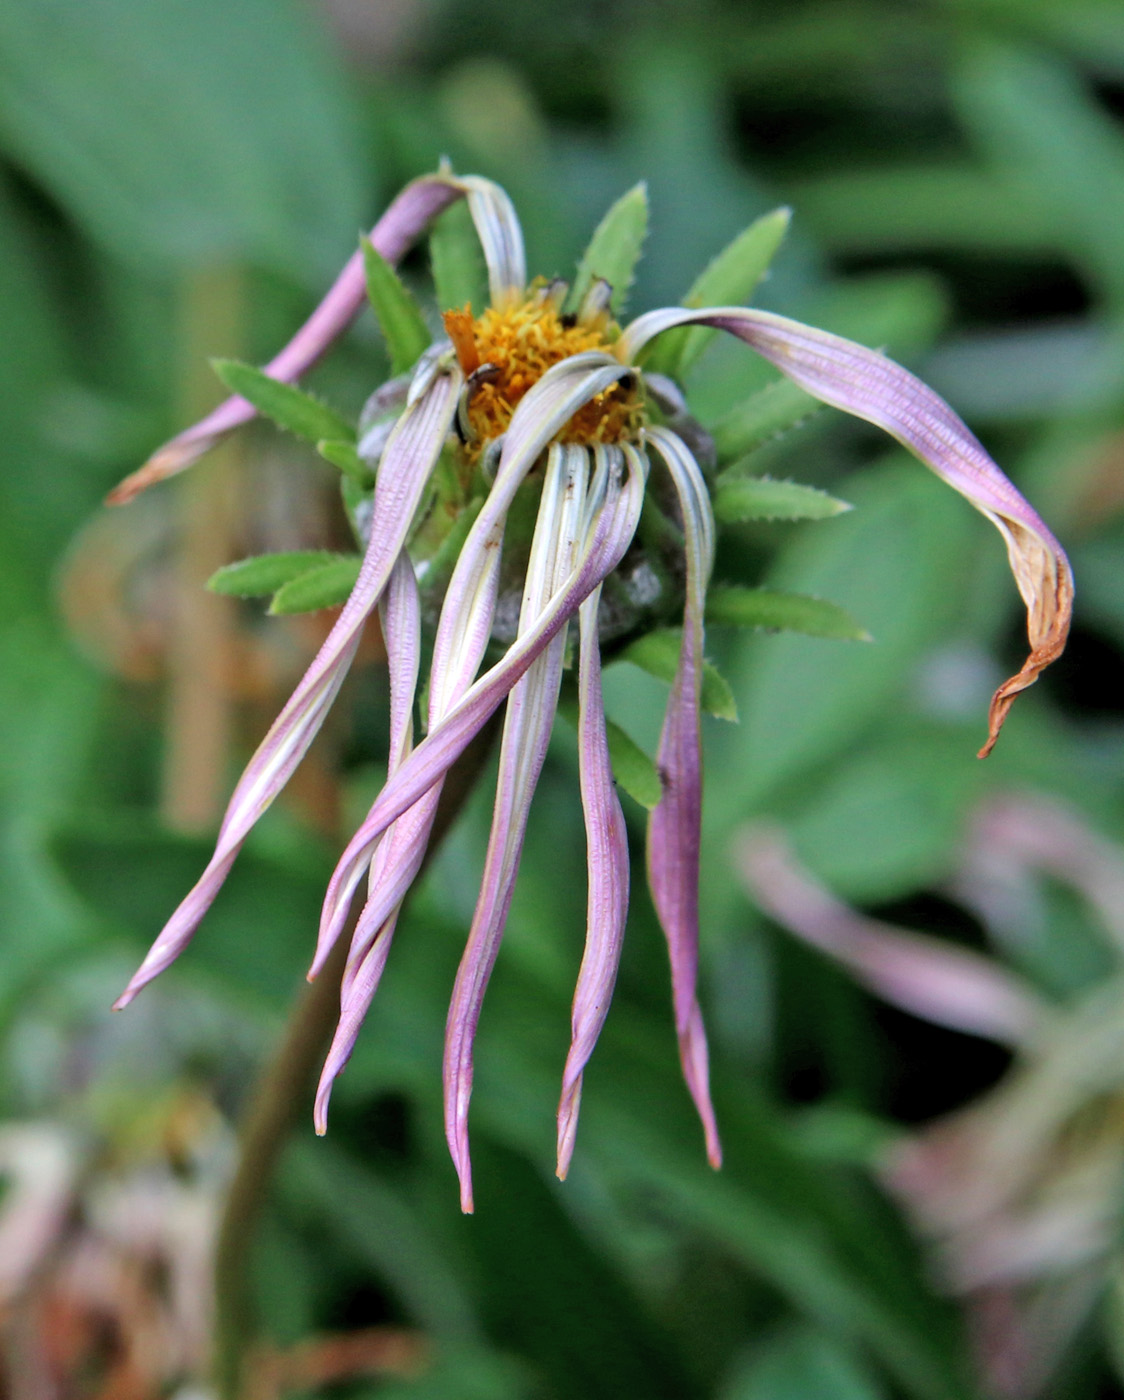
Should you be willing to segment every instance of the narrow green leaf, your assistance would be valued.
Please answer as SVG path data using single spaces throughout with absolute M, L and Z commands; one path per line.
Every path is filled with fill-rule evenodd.
M 673 682 L 678 665 L 682 634 L 680 628 L 667 628 L 653 631 L 634 641 L 621 653 L 621 657 L 668 684 Z M 701 694 L 701 706 L 703 710 L 720 718 L 736 722 L 738 717 L 736 703 L 731 688 L 712 663 L 704 661 Z
M 354 587 L 362 564 L 361 556 L 357 554 L 334 557 L 287 583 L 277 591 L 269 608 L 270 614 L 286 615 L 313 611 L 338 605 L 345 601 Z
M 757 219 L 713 259 L 684 296 L 682 305 L 691 308 L 747 304 L 753 292 L 767 271 L 788 230 L 792 210 L 781 207 Z M 688 373 L 716 332 L 708 327 L 680 327 L 658 338 L 646 366 L 679 379 Z
M 647 232 L 648 204 L 646 185 L 641 182 L 628 191 L 611 206 L 597 227 L 581 260 L 567 302 L 569 311 L 576 311 L 596 279 L 604 279 L 612 288 L 611 307 L 614 314 L 620 315 L 624 307 Z
M 614 777 L 620 786 L 639 804 L 649 810 L 657 806 L 662 794 L 662 787 L 655 763 L 623 729 L 612 721 L 607 719 L 606 724 L 608 747 Z
M 728 472 L 718 479 L 713 500 L 714 515 L 717 521 L 727 524 L 756 520 L 816 520 L 829 518 L 852 509 L 849 504 L 821 490 L 794 482 L 766 477 L 741 476 Z
M 462 200 L 448 208 L 435 222 L 429 236 L 429 248 L 439 310 L 459 309 L 468 304 L 478 315 L 488 303 L 486 276 L 481 249 L 467 205 Z
M 254 367 L 236 360 L 215 359 L 210 362 L 218 376 L 232 392 L 246 399 L 280 426 L 312 442 L 328 439 L 354 441 L 355 429 L 332 409 L 315 398 L 290 385 L 282 383 Z
M 707 599 L 706 616 L 708 624 L 758 628 L 773 631 L 792 631 L 818 637 L 857 641 L 872 641 L 871 635 L 837 604 L 811 596 L 765 588 L 750 588 L 731 585 L 717 585 L 710 590 Z
M 365 491 L 369 492 L 374 484 L 374 476 L 360 457 L 353 442 L 337 440 L 322 440 L 317 443 L 317 451 L 322 457 Z
M 712 432 L 719 459 L 728 462 L 752 452 L 768 441 L 795 427 L 822 407 L 819 401 L 788 379 L 781 378 L 739 403 L 714 424 Z
M 208 581 L 206 586 L 209 590 L 226 596 L 253 597 L 271 594 L 288 583 L 336 557 L 330 552 L 323 549 L 274 553 L 247 558 L 220 568 Z
M 390 357 L 392 374 L 396 377 L 411 369 L 432 340 L 417 302 L 390 265 L 378 252 L 366 236 L 361 240 L 368 298 L 382 331 Z

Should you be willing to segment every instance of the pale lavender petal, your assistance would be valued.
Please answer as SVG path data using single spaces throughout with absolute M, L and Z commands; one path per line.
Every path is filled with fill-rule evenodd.
M 452 994 L 447 1023 L 444 1063 L 445 1121 L 447 1139 L 460 1182 L 462 1211 L 473 1211 L 467 1120 L 473 1080 L 473 1046 L 483 999 L 506 924 L 531 802 L 545 757 L 557 704 L 565 652 L 566 628 L 557 633 L 509 694 L 502 737 L 493 820 L 479 896 Z M 549 452 L 527 571 L 518 633 L 528 632 L 555 591 L 571 574 L 579 541 L 588 475 L 588 453 L 584 448 L 554 446 Z
M 1060 655 L 1068 633 L 1073 599 L 1073 580 L 1068 560 L 1055 538 L 951 408 L 916 377 L 881 354 L 850 341 L 767 312 L 734 307 L 694 311 L 670 308 L 641 315 L 623 334 L 615 349 L 622 359 L 631 359 L 650 338 L 673 326 L 696 322 L 722 329 L 742 339 L 788 377 L 822 401 L 883 428 L 989 518 L 1005 538 L 1012 571 L 1027 610 L 1030 655 L 1019 672 L 999 686 L 990 704 L 988 740 L 979 753 L 982 758 L 991 750 L 1015 696 L 1035 681 L 1042 670 Z
M 862 915 L 836 899 L 797 863 L 780 831 L 763 823 L 743 830 L 735 846 L 735 864 L 754 900 L 777 922 L 849 968 L 861 983 L 886 1000 L 929 1021 L 1016 1047 L 1030 1044 L 1050 1018 L 1049 1010 L 1029 985 L 988 958 L 933 938 L 901 930 Z
M 400 553 L 427 482 L 449 432 L 461 383 L 459 372 L 438 379 L 427 396 L 405 412 L 386 448 L 375 491 L 375 522 L 357 583 L 323 646 L 248 765 L 235 790 L 222 823 L 216 850 L 203 876 L 163 930 L 116 1006 L 127 1005 L 139 989 L 177 958 L 216 895 L 248 833 L 291 776 L 313 740 L 350 666 L 365 622 L 381 596 Z
M 680 502 L 685 537 L 687 570 L 683 636 L 678 666 L 671 690 L 656 759 L 664 793 L 649 819 L 647 847 L 648 878 L 653 901 L 668 944 L 676 1025 L 683 1073 L 703 1125 L 710 1165 L 720 1167 L 722 1154 L 709 1088 L 708 1050 L 697 995 L 699 924 L 699 877 L 702 782 L 700 701 L 704 640 L 703 609 L 713 556 L 713 521 L 700 469 L 682 440 L 665 428 L 652 428 L 647 437 L 667 464 Z
M 580 613 L 579 706 L 579 757 L 581 790 L 587 836 L 588 905 L 586 943 L 573 1001 L 571 1045 L 565 1066 L 557 1118 L 557 1176 L 566 1178 L 574 1148 L 584 1071 L 602 1029 L 613 993 L 622 949 L 629 894 L 629 854 L 624 818 L 615 788 L 608 747 L 602 692 L 598 626 L 599 588 L 583 603 Z
M 352 322 L 365 303 L 365 281 L 362 254 L 357 251 L 348 261 L 325 297 L 285 348 L 264 367 L 264 372 L 283 382 L 292 383 L 303 375 Z M 257 410 L 246 400 L 237 396 L 227 399 L 209 415 L 165 444 L 138 470 L 121 482 L 107 497 L 110 504 L 124 504 L 144 489 L 189 467 L 229 431 L 255 417 Z M 371 243 L 388 262 L 395 264 L 437 215 L 466 192 L 463 187 L 446 176 L 427 176 L 404 187 L 371 232 Z
M 535 626 L 515 641 L 501 660 L 479 679 L 417 747 L 386 786 L 345 851 L 330 882 L 325 908 L 345 908 L 371 857 L 372 850 L 389 825 L 446 773 L 513 687 L 593 589 L 618 565 L 635 533 L 643 500 L 645 464 L 636 451 L 626 448 L 622 451 L 629 468 L 629 478 L 622 491 L 618 481 L 611 482 L 609 501 L 592 526 L 577 566 L 540 616 Z
M 523 238 L 517 215 L 509 197 L 499 185 L 480 177 L 466 176 L 455 181 L 466 194 L 470 210 L 483 251 L 488 272 L 491 305 L 503 310 L 524 294 L 527 282 Z
M 590 351 L 553 366 L 526 394 L 513 413 L 491 491 L 466 540 L 448 587 L 434 645 L 433 672 L 438 679 L 445 705 L 459 698 L 453 679 L 464 669 L 464 659 L 476 653 L 466 649 L 461 623 L 481 597 L 492 597 L 497 574 L 504 521 L 515 492 L 550 441 L 582 406 L 631 371 L 608 356 Z M 346 921 L 350 899 L 383 829 L 360 840 L 360 833 L 370 833 L 372 824 L 370 816 L 352 841 L 328 889 L 321 917 L 320 942 L 331 946 Z M 585 593 L 569 609 L 575 611 Z M 434 781 L 446 770 L 442 767 L 434 776 Z M 481 628 L 480 642 L 487 644 Z

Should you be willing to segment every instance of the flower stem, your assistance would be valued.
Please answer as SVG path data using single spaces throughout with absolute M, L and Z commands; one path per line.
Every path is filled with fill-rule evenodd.
M 219 1400 L 239 1400 L 245 1393 L 248 1354 L 256 1332 L 251 1263 L 253 1244 L 261 1212 L 296 1114 L 310 1099 L 319 1065 L 328 1047 L 339 1011 L 339 990 L 350 939 L 344 931 L 316 981 L 300 990 L 275 1051 L 263 1068 L 242 1123 L 238 1163 L 225 1201 L 216 1242 L 215 1277 L 214 1380 Z M 468 748 L 447 776 L 426 858 L 426 865 L 461 811 L 487 761 L 497 726 L 492 720 Z

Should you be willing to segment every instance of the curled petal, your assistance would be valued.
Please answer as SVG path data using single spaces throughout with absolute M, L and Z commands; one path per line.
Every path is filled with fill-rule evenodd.
M 281 382 L 292 383 L 301 377 L 348 327 L 365 304 L 365 279 L 361 250 L 353 254 L 320 304 L 284 349 L 265 366 L 263 371 Z M 107 498 L 109 504 L 125 504 L 146 488 L 189 467 L 230 430 L 254 418 L 257 410 L 246 400 L 237 396 L 227 399 L 209 415 L 165 444 L 138 470 L 121 482 Z M 443 175 L 424 177 L 404 187 L 371 232 L 371 243 L 387 262 L 395 264 L 435 217 L 464 194 L 463 186 Z
M 324 644 L 249 763 L 232 796 L 221 827 L 216 850 L 202 877 L 160 934 L 117 1004 L 119 1009 L 180 954 L 220 888 L 251 828 L 274 800 L 300 762 L 319 729 L 352 661 L 365 622 L 387 585 L 428 480 L 449 431 L 460 387 L 459 373 L 437 379 L 429 394 L 404 413 L 385 451 L 375 491 L 374 528 L 356 585 Z
M 734 307 L 694 311 L 672 308 L 641 315 L 623 334 L 615 349 L 623 360 L 631 359 L 650 338 L 673 326 L 692 323 L 720 328 L 742 339 L 789 378 L 822 401 L 883 428 L 973 504 L 1004 536 L 1014 577 L 1027 609 L 1030 654 L 1020 671 L 999 686 L 990 704 L 988 740 L 980 751 L 981 758 L 991 751 L 1015 696 L 1035 681 L 1042 670 L 1060 655 L 1068 633 L 1073 599 L 1073 580 L 1066 554 L 1048 529 L 950 407 L 916 377 L 881 354 L 850 341 L 768 312 Z
M 904 931 L 866 917 L 837 900 L 798 865 L 780 831 L 761 823 L 741 832 L 735 848 L 735 863 L 752 897 L 777 922 L 846 966 L 864 985 L 884 999 L 930 1021 L 1012 1046 L 1027 1046 L 1049 1020 L 1049 1010 L 1029 986 L 991 960 L 943 941 Z
M 444 1067 L 446 1135 L 461 1185 L 461 1209 L 471 1213 L 473 1205 L 467 1122 L 473 1079 L 473 1046 L 483 999 L 507 921 L 532 798 L 545 757 L 557 703 L 565 649 L 565 627 L 561 628 L 509 694 L 502 738 L 494 813 L 481 886 L 466 946 L 454 985 L 447 1022 Z M 529 631 L 554 592 L 571 573 L 580 536 L 589 454 L 583 449 L 554 446 L 549 453 L 528 568 L 519 625 L 520 634 Z
M 644 482 L 643 464 L 634 450 L 622 451 L 631 471 L 623 490 L 618 481 L 611 481 L 606 505 L 591 526 L 576 567 L 531 628 L 514 642 L 503 659 L 477 680 L 413 752 L 387 784 L 341 858 L 331 879 L 325 902 L 325 923 L 346 917 L 346 907 L 380 837 L 394 820 L 445 774 L 510 691 L 586 597 L 618 565 L 635 533 L 643 500 Z
M 447 590 L 434 646 L 433 671 L 445 705 L 457 694 L 452 680 L 475 653 L 466 650 L 460 622 L 473 611 L 474 602 L 494 588 L 505 516 L 518 488 L 552 438 L 582 406 L 630 371 L 610 357 L 594 352 L 579 355 L 551 368 L 526 394 L 513 413 L 491 491 L 466 540 Z M 345 854 L 346 876 L 341 875 L 341 865 L 329 886 L 321 918 L 320 942 L 331 946 L 346 921 L 349 901 L 383 829 L 361 841 L 358 833 Z M 559 627 L 597 582 L 596 578 L 571 604 Z M 496 706 L 519 677 L 514 676 L 492 706 Z M 485 722 L 491 710 L 480 716 L 478 728 Z M 433 775 L 436 782 L 448 765 Z M 360 830 L 368 832 L 370 817 Z M 481 642 L 487 640 L 481 628 Z M 467 743 L 476 729 L 463 740 Z
M 504 308 L 523 295 L 527 282 L 524 248 L 521 228 L 510 198 L 500 186 L 481 177 L 468 176 L 452 179 L 458 188 L 464 191 L 483 251 L 488 272 L 491 304 L 497 308 Z
M 687 573 L 683 636 L 678 666 L 671 690 L 657 754 L 663 793 L 649 820 L 647 850 L 649 883 L 656 910 L 668 944 L 676 1023 L 683 1073 L 704 1127 L 709 1161 L 716 1168 L 721 1165 L 722 1154 L 710 1095 L 707 1045 L 696 993 L 699 932 L 699 876 L 702 783 L 700 701 L 704 638 L 703 609 L 713 554 L 713 523 L 705 486 L 698 465 L 682 441 L 666 428 L 651 428 L 647 439 L 666 461 L 680 502 L 686 546 Z
M 567 1175 L 574 1147 L 584 1071 L 602 1029 L 614 989 L 622 947 L 629 895 L 629 854 L 624 818 L 614 784 L 608 748 L 602 692 L 598 627 L 599 587 L 583 604 L 580 613 L 579 704 L 579 757 L 581 790 L 587 836 L 588 903 L 586 943 L 572 1007 L 572 1040 L 564 1071 L 557 1120 L 557 1176 L 563 1180 Z

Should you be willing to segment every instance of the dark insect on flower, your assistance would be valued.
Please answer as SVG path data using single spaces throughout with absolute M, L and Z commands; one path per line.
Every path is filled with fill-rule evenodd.
M 600 595 L 634 542 L 650 472 L 668 482 L 682 536 L 683 637 L 656 760 L 663 787 L 648 828 L 648 878 L 670 953 L 675 1018 L 684 1075 L 702 1120 L 710 1162 L 718 1167 L 722 1153 L 708 1089 L 707 1047 L 696 994 L 701 786 L 700 719 L 704 608 L 716 532 L 706 480 L 692 447 L 703 440 L 670 380 L 645 371 L 642 353 L 660 333 L 685 325 L 720 329 L 737 336 L 815 398 L 884 428 L 990 519 L 1004 536 L 1016 581 L 1027 606 L 1031 656 L 992 700 L 988 752 L 1015 697 L 1063 647 L 1073 595 L 1069 566 L 1058 543 L 956 415 L 926 385 L 879 353 L 777 315 L 737 306 L 653 310 L 621 329 L 611 317 L 612 287 L 592 275 L 576 306 L 564 310 L 570 290 L 563 281 L 527 283 L 521 229 L 505 192 L 486 180 L 443 172 L 408 185 L 374 228 L 372 247 L 392 264 L 448 205 L 466 197 L 487 264 L 491 304 L 477 317 L 467 308 L 444 311 L 445 337 L 422 352 L 407 379 L 378 397 L 391 416 L 373 426 L 359 446 L 376 473 L 366 551 L 357 581 L 328 638 L 246 769 L 231 799 L 210 865 L 167 924 L 120 1000 L 121 1007 L 184 950 L 252 828 L 295 770 L 336 697 L 370 613 L 380 607 L 390 667 L 391 753 L 387 783 L 347 847 L 327 889 L 313 976 L 342 932 L 353 894 L 365 875 L 369 886 L 342 983 L 340 1020 L 316 1100 L 316 1127 L 323 1132 L 331 1084 L 348 1059 L 382 974 L 402 901 L 421 865 L 446 773 L 489 718 L 506 699 L 494 819 L 477 906 L 452 996 L 445 1049 L 446 1129 L 466 1211 L 473 1208 L 467 1127 L 476 1024 L 509 909 L 532 795 L 542 766 L 562 683 L 568 626 L 576 619 L 581 793 L 588 839 L 588 920 L 558 1115 L 558 1173 L 564 1177 L 572 1154 L 584 1070 L 603 1023 L 614 986 L 628 901 L 629 869 L 625 825 L 613 782 L 601 692 Z M 451 456 L 459 477 L 482 484 L 483 501 L 463 540 L 440 606 L 428 683 L 428 733 L 415 744 L 413 730 L 428 561 L 417 548 L 418 521 L 436 471 Z M 277 381 L 295 381 L 355 317 L 364 299 L 364 264 L 358 252 L 303 329 L 265 369 Z M 161 449 L 113 495 L 118 502 L 187 466 L 256 410 L 235 397 Z M 516 619 L 498 606 L 505 527 L 518 489 L 533 474 L 542 485 Z M 478 675 L 493 640 L 509 643 L 502 658 Z

